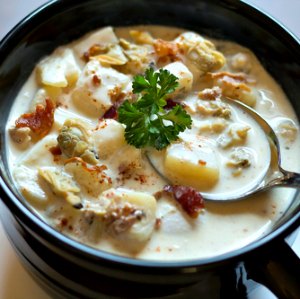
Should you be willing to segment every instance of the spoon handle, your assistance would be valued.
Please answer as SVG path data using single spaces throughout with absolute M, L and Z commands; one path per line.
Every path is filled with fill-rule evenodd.
M 275 184 L 278 186 L 283 186 L 300 188 L 300 175 L 299 173 L 287 171 L 283 169 L 281 169 L 283 176 L 280 178 L 278 180 Z

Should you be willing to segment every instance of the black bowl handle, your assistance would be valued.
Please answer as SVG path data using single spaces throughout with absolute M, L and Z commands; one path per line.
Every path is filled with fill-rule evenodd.
M 264 285 L 280 299 L 300 299 L 300 259 L 285 241 L 280 239 L 270 243 L 271 246 L 267 246 L 258 252 L 257 254 L 253 253 L 245 263 L 245 265 L 249 278 Z

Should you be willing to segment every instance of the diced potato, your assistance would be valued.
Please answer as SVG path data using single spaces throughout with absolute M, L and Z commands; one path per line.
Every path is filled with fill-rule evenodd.
M 31 169 L 22 165 L 16 167 L 13 173 L 14 178 L 16 181 L 21 192 L 26 198 L 28 201 L 32 201 L 36 204 L 43 204 L 47 202 L 47 197 L 45 192 L 42 187 L 41 189 L 41 184 L 38 179 L 38 171 L 35 169 Z
M 114 44 L 118 43 L 118 39 L 114 32 L 112 27 L 105 27 L 95 32 L 84 38 L 78 43 L 76 44 L 74 48 L 75 52 L 80 56 L 78 57 L 82 57 L 83 53 L 87 51 L 91 47 L 96 44 L 106 45 L 109 44 Z
M 55 87 L 65 87 L 74 84 L 77 80 L 80 73 L 80 69 L 74 57 L 73 53 L 71 49 L 65 48 L 67 49 L 61 49 L 57 50 L 55 54 L 44 59 L 38 64 L 37 69 L 38 73 L 40 77 L 40 81 L 45 85 Z
M 201 191 L 211 188 L 215 184 L 216 184 L 219 178 L 219 166 L 217 157 L 213 149 L 203 142 L 201 143 L 176 143 L 172 144 L 167 148 L 165 160 L 165 171 L 168 178 L 175 184 L 191 186 Z
M 185 65 L 181 62 L 174 62 L 163 67 L 163 69 L 167 70 L 178 78 L 178 82 L 179 84 L 174 93 L 175 94 L 182 92 L 187 92 L 191 90 L 192 89 L 193 79 L 193 75 Z
M 139 245 L 136 243 L 148 241 L 154 229 L 156 218 L 156 200 L 152 195 L 127 189 L 119 188 L 117 189 L 111 189 L 103 192 L 99 200 L 100 201 L 109 199 L 110 203 L 107 209 L 106 214 L 104 219 L 107 224 L 107 232 L 125 243 L 129 246 L 134 246 Z
M 30 167 L 48 166 L 53 164 L 53 156 L 51 152 L 50 153 L 50 148 L 55 146 L 57 145 L 56 136 L 52 135 L 48 135 L 36 143 L 22 158 L 20 162 L 22 165 Z
M 96 131 L 94 131 L 91 137 L 93 141 L 96 150 L 100 158 L 105 159 L 111 154 L 125 145 L 126 143 L 124 136 L 125 129 L 122 124 L 112 119 L 107 119 L 100 122 L 99 127 Z
M 100 159 L 112 159 L 114 164 L 117 165 L 123 169 L 126 169 L 130 165 L 131 169 L 139 168 L 141 165 L 141 150 L 127 144 L 124 137 L 124 133 L 125 129 L 123 125 L 116 121 L 112 119 L 107 119 L 100 122 L 99 127 L 96 131 L 93 132 L 91 139 L 94 145 L 95 150 Z
M 113 90 L 117 88 L 123 90 L 128 85 L 130 81 L 130 77 L 119 72 L 112 68 L 108 67 L 103 67 L 98 60 L 92 60 L 87 63 L 80 76 L 76 86 L 72 94 L 72 98 L 74 103 L 79 110 L 86 113 L 91 116 L 96 117 L 102 116 L 105 111 L 111 107 L 112 103 L 111 95 Z

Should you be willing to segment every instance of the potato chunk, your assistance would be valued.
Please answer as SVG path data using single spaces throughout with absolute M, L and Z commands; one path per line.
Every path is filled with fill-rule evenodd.
M 219 180 L 219 167 L 217 157 L 214 151 L 205 143 L 202 142 L 198 144 L 194 143 L 176 143 L 171 145 L 167 148 L 165 162 L 165 168 L 168 178 L 175 184 L 191 186 L 201 191 L 211 188 Z
M 121 73 L 110 67 L 103 67 L 98 60 L 91 60 L 86 65 L 82 72 L 82 73 L 72 94 L 73 102 L 80 111 L 86 113 L 91 116 L 97 117 L 101 117 L 105 111 L 113 105 L 111 95 L 116 93 L 113 91 L 117 89 L 121 91 L 127 86 L 130 81 L 130 77 Z
M 13 175 L 18 185 L 19 189 L 29 202 L 33 202 L 35 204 L 43 204 L 47 203 L 47 195 L 45 191 L 43 189 L 42 182 L 39 181 L 38 176 L 38 172 L 36 169 L 32 169 L 23 165 L 18 165 L 14 170 Z
M 147 241 L 150 237 L 154 229 L 156 218 L 156 200 L 152 195 L 127 189 L 118 188 L 116 189 L 110 189 L 102 193 L 99 201 L 107 201 L 108 198 L 110 203 L 106 209 L 106 214 L 104 218 L 108 232 L 119 240 L 127 242 L 128 245 L 136 246 L 138 243 Z M 134 242 L 131 245 L 130 242 Z
M 116 121 L 112 119 L 107 119 L 100 122 L 98 129 L 94 131 L 91 137 L 95 146 L 95 148 L 100 158 L 105 159 L 111 154 L 125 145 L 126 143 L 124 136 L 125 129 L 123 125 Z
M 115 165 L 119 165 L 122 169 L 126 169 L 129 165 L 131 169 L 139 168 L 141 164 L 141 150 L 134 147 L 126 143 L 124 136 L 125 129 L 123 125 L 116 121 L 112 119 L 107 119 L 100 122 L 98 130 L 94 131 L 91 137 L 93 143 L 98 156 L 102 159 L 112 159 Z
M 167 70 L 178 78 L 178 82 L 179 84 L 174 93 L 175 94 L 182 92 L 187 92 L 191 90 L 192 89 L 193 79 L 193 75 L 189 70 L 183 63 L 179 62 L 174 62 L 163 67 L 163 69 Z
M 55 54 L 46 58 L 40 62 L 37 69 L 40 75 L 40 79 L 42 83 L 49 86 L 58 87 L 65 87 L 76 82 L 80 72 L 80 69 L 75 60 L 72 50 L 67 48 L 68 49 L 58 49 Z
M 118 43 L 118 39 L 114 32 L 112 27 L 105 27 L 89 35 L 76 44 L 74 48 L 76 53 L 81 57 L 84 53 L 86 51 L 91 47 L 96 44 L 106 45 L 110 44 L 114 44 Z

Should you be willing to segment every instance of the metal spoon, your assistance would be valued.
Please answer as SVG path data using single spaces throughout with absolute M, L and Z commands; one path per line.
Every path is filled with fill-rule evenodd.
M 257 112 L 253 109 L 239 101 L 228 98 L 224 99 L 232 105 L 235 105 L 248 113 L 258 124 L 264 132 L 269 142 L 271 153 L 271 158 L 270 163 L 266 165 L 264 173 L 259 173 L 259 179 L 251 184 L 248 189 L 236 190 L 231 191 L 233 192 L 220 193 L 200 192 L 205 199 L 215 201 L 234 201 L 243 199 L 255 194 L 269 189 L 276 186 L 300 188 L 300 174 L 298 173 L 287 171 L 281 167 L 281 160 L 279 142 L 277 137 L 274 131 L 265 119 Z M 163 174 L 155 164 L 154 160 L 151 158 L 151 154 L 147 153 L 147 157 L 151 165 L 156 171 L 169 185 L 173 183 Z

